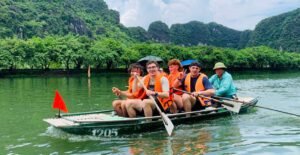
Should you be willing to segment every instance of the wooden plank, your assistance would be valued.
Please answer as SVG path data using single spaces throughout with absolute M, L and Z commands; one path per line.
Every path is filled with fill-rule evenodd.
M 68 116 L 60 118 L 55 118 L 45 119 L 43 120 L 53 126 L 58 127 L 66 127 L 79 125 L 79 124 L 75 122 L 93 122 L 110 121 L 127 120 L 128 120 L 128 118 L 116 116 L 113 116 L 105 114 L 85 114 L 87 115 L 82 115 Z
M 128 118 L 116 116 L 113 116 L 105 114 L 90 114 L 86 115 L 82 115 L 72 116 L 64 117 L 67 119 L 79 122 L 84 121 L 102 121 L 106 120 L 104 121 L 117 120 L 127 120 Z
M 55 127 L 62 127 L 75 126 L 79 124 L 77 123 L 75 123 L 71 121 L 61 118 L 51 118 L 49 119 L 44 119 L 44 121 Z

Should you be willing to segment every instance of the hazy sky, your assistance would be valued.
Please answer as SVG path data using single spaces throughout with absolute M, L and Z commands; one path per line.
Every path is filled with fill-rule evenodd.
M 272 16 L 296 9 L 296 8 L 300 8 L 300 0 L 105 0 L 110 9 L 116 10 L 120 12 L 121 23 L 127 26 L 141 26 L 147 30 L 150 23 L 154 21 L 161 20 L 169 25 L 176 23 L 186 23 L 190 21 L 195 20 L 207 23 L 212 21 L 237 30 L 254 29 L 256 24 L 263 19 Z

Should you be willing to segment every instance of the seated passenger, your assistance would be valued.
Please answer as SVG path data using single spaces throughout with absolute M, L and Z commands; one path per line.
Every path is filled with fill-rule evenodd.
M 170 92 L 172 92 L 173 93 L 169 95 L 173 95 L 173 102 L 170 108 L 170 112 L 173 113 L 177 113 L 180 109 L 180 111 L 183 110 L 182 95 L 183 93 L 180 91 L 173 90 L 172 88 L 175 88 L 181 90 L 183 89 L 181 87 L 177 85 L 177 80 L 183 77 L 184 76 L 183 69 L 183 68 L 179 60 L 177 59 L 173 59 L 168 62 L 168 64 L 170 73 L 168 76 L 168 78 L 170 86 Z M 175 87 L 176 86 L 178 87 Z
M 144 93 L 143 97 L 143 100 L 128 100 L 127 105 L 126 103 L 129 116 L 130 117 L 134 117 L 136 116 L 136 112 L 140 112 L 139 113 L 143 112 L 145 117 L 150 117 L 154 115 L 157 111 L 155 104 L 159 106 L 161 111 L 166 112 L 168 109 L 171 103 L 172 103 L 169 97 L 169 84 L 168 80 L 164 75 L 159 72 L 159 66 L 157 62 L 155 61 L 148 61 L 146 65 L 147 70 L 148 74 L 140 81 L 143 83 L 139 83 L 133 87 L 137 86 L 139 88 L 143 88 L 144 84 L 148 90 Z M 148 99 L 150 95 L 154 97 L 155 99 L 155 103 L 152 99 Z
M 132 64 L 131 64 L 128 70 L 131 76 L 130 77 L 128 81 L 128 90 L 126 91 L 121 91 L 119 88 L 113 87 L 112 90 L 113 93 L 120 98 L 121 96 L 125 96 L 128 100 L 129 99 L 137 98 L 140 90 L 134 89 L 133 86 L 134 80 L 137 80 L 134 78 L 136 74 L 137 75 L 140 76 L 142 73 L 143 67 L 136 63 Z M 119 100 L 114 100 L 112 104 L 115 111 L 119 116 L 124 116 L 124 117 L 128 116 L 126 108 L 126 100 L 117 99 Z
M 219 63 L 216 63 L 213 69 L 214 70 L 216 74 L 213 75 L 209 80 L 215 89 L 215 95 L 217 96 L 229 98 L 236 98 L 236 88 L 233 83 L 233 80 L 231 74 L 226 71 L 225 72 L 226 66 L 221 62 L 217 62 Z
M 209 97 L 214 95 L 215 90 L 213 88 L 206 75 L 200 72 L 201 68 L 200 63 L 196 62 L 192 62 L 189 67 L 190 73 L 186 75 L 183 79 L 178 79 L 178 84 L 182 85 L 184 90 L 188 91 L 186 92 L 191 92 L 191 95 L 186 93 L 185 92 L 182 96 L 183 105 L 185 112 L 187 112 L 204 109 L 211 106 L 211 100 L 207 99 L 197 96 L 200 95 Z

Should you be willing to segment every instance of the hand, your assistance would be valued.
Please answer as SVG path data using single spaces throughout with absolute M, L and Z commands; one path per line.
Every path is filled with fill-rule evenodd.
M 137 78 L 138 75 L 139 77 L 138 73 L 135 72 L 131 74 L 134 76 L 132 77 Z
M 179 79 L 183 79 L 184 77 L 184 72 L 180 72 L 178 78 Z
M 148 96 L 155 95 L 156 93 L 156 92 L 149 90 L 147 90 L 146 93 Z
M 118 88 L 114 87 L 112 88 L 112 92 L 118 96 L 117 94 L 120 94 L 120 90 Z
M 193 91 L 192 96 L 197 97 L 200 95 L 203 95 L 202 91 L 198 92 L 194 92 Z
M 115 93 L 116 92 L 118 88 L 114 87 L 112 87 L 112 92 Z

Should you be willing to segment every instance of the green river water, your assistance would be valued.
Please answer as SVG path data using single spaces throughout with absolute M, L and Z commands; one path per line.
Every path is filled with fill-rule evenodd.
M 78 112 L 111 109 L 111 101 L 116 97 L 111 94 L 111 87 L 116 86 L 125 89 L 126 83 L 128 78 L 126 74 L 117 73 L 109 74 L 102 74 L 93 75 L 89 82 L 85 75 L 80 75 L 68 77 L 26 77 L 4 78 L 0 78 L 0 112 L 1 116 L 0 137 L 0 154 L 26 154 L 30 155 L 37 154 L 49 154 L 53 155 L 60 154 L 141 154 L 229 154 L 279 154 L 296 155 L 300 154 L 300 118 L 279 113 L 256 108 L 247 114 L 230 116 L 213 120 L 209 120 L 190 125 L 182 125 L 176 126 L 172 137 L 168 137 L 165 130 L 113 138 L 102 138 L 90 136 L 81 136 L 69 134 L 63 132 L 50 126 L 41 120 L 45 118 L 53 117 L 57 111 L 51 108 L 56 88 L 63 97 L 70 112 Z M 239 96 L 244 96 L 259 97 L 259 101 L 258 105 L 269 107 L 293 113 L 300 114 L 300 71 L 291 71 L 289 72 L 260 72 L 232 73 L 237 87 Z

